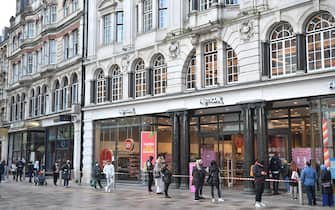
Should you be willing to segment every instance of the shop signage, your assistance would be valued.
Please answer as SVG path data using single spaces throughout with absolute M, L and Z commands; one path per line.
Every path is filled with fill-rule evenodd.
M 15 122 L 10 125 L 10 128 L 13 129 L 24 128 L 25 125 L 24 121 L 18 121 L 20 122 Z
M 131 115 L 136 114 L 135 108 L 130 108 L 132 109 L 123 109 L 119 110 L 119 114 L 124 116 L 125 115 Z
M 206 98 L 201 98 L 200 100 L 200 104 L 204 105 L 213 104 L 224 104 L 223 97 L 204 97 Z
M 195 191 L 195 187 L 196 186 L 192 185 L 193 180 L 193 176 L 189 176 L 189 188 L 190 192 L 194 193 Z M 190 162 L 189 165 L 189 174 L 192 175 L 193 169 L 196 165 L 196 163 L 194 162 Z
M 99 163 L 101 167 L 102 165 L 102 168 L 107 160 L 111 162 L 113 161 L 113 153 L 111 149 L 107 148 L 103 148 L 100 152 L 99 159 Z
M 72 121 L 72 116 L 70 115 L 59 115 L 59 120 L 60 122 L 67 121 Z
M 126 150 L 130 152 L 132 152 L 134 149 L 135 143 L 134 145 L 134 140 L 130 138 L 126 138 L 128 139 L 125 139 L 124 145 Z
M 149 156 L 153 156 L 153 164 L 156 159 L 157 155 L 157 133 L 154 131 L 142 131 L 141 134 L 141 169 L 143 170 L 146 162 L 149 158 Z

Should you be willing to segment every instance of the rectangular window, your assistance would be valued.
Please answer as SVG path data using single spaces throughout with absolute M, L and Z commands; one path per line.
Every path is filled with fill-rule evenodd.
M 228 5 L 238 5 L 240 0 L 225 0 L 225 4 Z
M 69 57 L 69 35 L 65 35 L 64 38 L 64 49 L 63 47 L 64 51 L 63 53 L 64 55 L 64 59 L 68 59 Z
M 43 23 L 44 25 L 48 25 L 49 23 L 49 9 L 47 8 L 48 9 L 44 9 Z
M 121 12 L 117 12 L 117 42 L 122 42 L 123 40 L 123 30 L 124 20 L 124 16 L 123 11 L 119 11 Z
M 166 12 L 168 12 L 167 7 L 167 0 L 159 0 L 159 28 L 166 28 L 167 26 L 167 17 L 168 13 Z
M 110 44 L 112 41 L 112 18 L 111 14 L 110 14 L 103 16 L 103 43 L 106 44 Z
M 57 6 L 52 6 L 49 8 L 50 12 L 50 22 L 51 24 L 56 22 L 57 20 Z
M 27 56 L 27 74 L 31 74 L 33 70 L 33 56 L 30 52 Z
M 78 9 L 79 7 L 78 0 L 73 0 L 73 11 L 79 10 Z
M 205 87 L 208 87 L 217 85 L 218 74 L 217 67 L 217 48 L 216 41 L 211 41 L 204 45 L 204 64 L 205 70 L 204 74 L 205 80 Z
M 213 0 L 200 0 L 200 11 L 203 11 L 208 9 L 212 6 Z
M 76 31 L 73 31 L 73 56 L 79 55 L 78 54 L 78 30 L 74 30 Z
M 143 5 L 143 22 L 144 26 L 143 30 L 144 32 L 148 32 L 148 31 L 152 30 L 152 0 L 144 0 Z
M 34 23 L 33 22 L 29 22 L 27 25 L 27 36 L 28 40 L 29 38 L 33 38 L 34 34 Z
M 49 57 L 50 61 L 49 59 L 49 64 L 56 64 L 56 41 L 54 40 L 49 40 L 49 52 L 50 52 Z
M 69 1 L 67 1 L 64 6 L 64 17 L 65 17 L 69 16 L 70 12 L 70 8 Z

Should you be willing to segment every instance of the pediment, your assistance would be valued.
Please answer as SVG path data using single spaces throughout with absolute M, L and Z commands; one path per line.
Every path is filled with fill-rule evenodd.
M 117 5 L 117 1 L 115 0 L 101 0 L 98 4 L 98 9 L 99 11 L 109 8 L 118 6 Z

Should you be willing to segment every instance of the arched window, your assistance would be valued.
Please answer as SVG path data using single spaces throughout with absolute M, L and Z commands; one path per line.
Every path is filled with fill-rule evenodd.
M 195 52 L 194 52 L 190 60 L 187 68 L 186 77 L 186 89 L 194 89 L 196 86 L 196 56 Z
M 273 77 L 291 74 L 296 72 L 296 40 L 295 35 L 291 26 L 287 23 L 283 23 L 279 25 L 272 31 L 270 39 L 271 45 L 270 43 L 271 61 L 271 76 Z
M 204 61 L 205 73 L 204 71 L 205 79 L 205 87 L 208 87 L 217 85 L 218 80 L 217 61 L 217 42 L 215 41 L 210 41 L 204 45 L 204 51 L 203 58 L 204 56 Z
M 231 46 L 227 45 L 226 50 L 226 56 L 227 74 L 227 83 L 230 84 L 238 81 L 238 74 L 239 76 L 238 69 L 238 60 L 237 56 L 235 52 L 232 48 Z
M 15 97 L 13 96 L 11 97 L 10 108 L 10 121 L 15 121 L 15 106 L 16 108 L 15 101 Z
M 138 59 L 138 60 L 135 65 L 134 69 L 135 75 L 135 87 L 136 97 L 142 97 L 146 95 L 147 93 L 146 76 L 147 76 L 146 73 L 144 66 L 145 66 L 144 63 L 143 59 Z
M 58 112 L 60 109 L 61 93 L 60 85 L 58 80 L 56 80 L 53 87 L 54 87 L 53 90 L 54 90 L 53 93 L 53 100 L 52 107 L 54 112 Z
M 35 102 L 34 111 L 34 116 L 38 116 L 40 114 L 41 100 L 42 94 L 41 92 L 41 88 L 39 87 L 37 87 L 36 92 Z
M 60 105 L 61 105 L 61 109 L 65 110 L 66 109 L 69 107 L 69 99 L 68 101 L 69 93 L 69 86 L 67 77 L 64 77 L 62 83 L 62 90 L 61 94 L 62 94 Z
M 306 30 L 306 44 L 308 59 L 307 57 L 308 67 L 309 71 L 321 69 L 326 69 L 335 66 L 335 19 L 330 13 L 326 12 L 322 12 L 311 19 L 307 25 Z
M 167 82 L 167 69 L 164 57 L 160 54 L 158 55 L 157 55 L 153 62 L 153 77 L 154 91 L 154 95 L 164 94 L 166 92 Z
M 33 117 L 34 115 L 35 99 L 35 92 L 33 88 L 30 92 L 29 105 L 29 117 Z
M 46 114 L 46 108 L 47 92 L 47 87 L 45 84 L 42 88 L 42 92 L 41 103 L 41 115 Z
M 111 89 L 112 97 L 112 101 L 117 101 L 121 99 L 122 99 L 122 86 L 123 82 L 122 79 L 122 75 L 118 66 L 116 65 L 114 65 L 111 70 L 111 82 L 112 82 L 111 86 L 112 90 Z
M 96 98 L 97 96 L 96 101 L 97 103 L 101 103 L 105 102 L 106 98 L 106 81 L 103 70 L 100 70 L 97 75 L 96 80 L 96 89 L 97 91 Z
M 78 99 L 78 77 L 76 73 L 75 72 L 72 76 L 71 83 L 71 104 L 78 104 L 79 100 Z
M 15 120 L 20 120 L 20 115 L 19 117 L 20 109 L 21 98 L 19 94 L 16 96 L 15 111 Z
M 26 119 L 25 118 L 25 103 L 26 97 L 24 93 L 22 93 L 21 96 L 20 111 L 20 115 L 19 119 L 22 120 Z

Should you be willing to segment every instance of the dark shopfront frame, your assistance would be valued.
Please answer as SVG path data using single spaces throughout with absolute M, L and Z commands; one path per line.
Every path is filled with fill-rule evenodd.
M 14 132 L 9 133 L 8 156 L 9 154 L 8 160 L 9 160 L 8 164 L 10 165 L 13 161 L 25 159 L 26 162 L 31 161 L 31 153 L 35 151 L 35 155 L 34 160 L 44 161 L 43 158 L 45 154 L 45 150 L 43 151 L 38 151 L 38 148 L 43 147 L 45 148 L 45 130 L 43 129 L 31 129 L 27 130 Z M 41 137 L 43 138 L 36 142 L 39 144 L 35 145 L 35 143 L 33 137 L 35 135 L 39 135 L 39 139 Z M 35 149 L 31 149 L 31 146 L 35 147 L 33 148 Z M 19 148 L 16 147 L 19 145 Z M 19 144 L 17 143 L 15 142 L 19 142 Z M 33 146 L 32 144 L 33 141 Z

